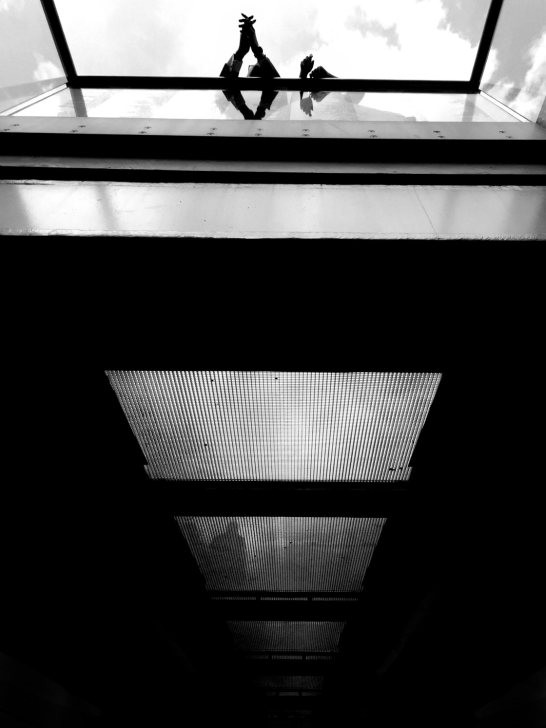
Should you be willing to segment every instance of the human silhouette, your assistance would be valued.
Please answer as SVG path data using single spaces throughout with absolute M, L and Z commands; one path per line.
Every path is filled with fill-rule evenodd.
M 234 586 L 239 589 L 245 589 L 247 574 L 247 551 L 245 539 L 240 533 L 238 522 L 234 519 L 227 524 L 225 530 L 213 537 L 210 543 L 208 556 L 209 560 L 209 567 L 213 583 L 223 585 L 227 588 Z
M 256 22 L 253 15 L 249 16 L 243 14 L 239 21 L 240 37 L 239 46 L 235 52 L 224 65 L 220 74 L 223 77 L 238 77 L 246 54 L 251 50 L 255 57 L 256 63 L 249 66 L 247 76 L 251 77 L 272 78 L 278 78 L 280 75 L 272 62 L 265 54 L 257 39 L 256 32 L 254 26 Z M 261 120 L 270 108 L 278 94 L 274 89 L 263 90 L 259 104 L 255 112 L 249 108 L 239 90 L 224 90 L 223 92 L 228 101 L 248 120 L 252 119 Z M 304 58 L 300 65 L 300 78 L 305 79 L 309 73 L 311 78 L 336 78 L 320 65 L 313 70 L 314 62 L 311 54 Z M 323 96 L 311 96 L 308 100 L 303 98 L 303 92 L 300 92 L 300 105 L 303 110 L 310 115 L 306 109 L 312 108 L 312 100 L 321 101 L 328 92 L 324 92 Z

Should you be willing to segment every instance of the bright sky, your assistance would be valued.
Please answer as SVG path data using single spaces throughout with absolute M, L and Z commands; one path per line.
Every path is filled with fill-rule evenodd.
M 322 0 L 254 0 L 246 7 L 238 0 L 209 0 L 203 3 L 179 0 L 55 0 L 79 71 L 84 74 L 133 75 L 189 75 L 216 76 L 238 44 L 238 19 L 241 11 L 255 16 L 259 42 L 283 76 L 298 76 L 300 59 L 313 52 L 317 65 L 324 65 L 334 75 L 347 77 L 440 79 L 466 80 L 470 76 L 490 0 L 337 0 L 333 3 Z
M 237 18 L 242 10 L 257 17 L 256 27 L 261 44 L 284 77 L 297 76 L 301 58 L 313 52 L 316 62 L 337 76 L 366 78 L 469 79 L 490 0 L 337 0 L 332 4 L 321 0 L 255 0 L 247 7 L 233 0 L 213 0 L 197 2 L 186 0 L 56 0 L 78 71 L 83 74 L 130 75 L 216 75 L 238 44 Z M 483 88 L 532 120 L 537 118 L 546 93 L 546 0 L 504 0 L 503 11 L 484 78 Z M 52 86 L 47 80 L 62 76 L 62 69 L 39 0 L 0 0 L 0 108 L 8 107 Z M 34 92 L 26 85 L 34 83 Z

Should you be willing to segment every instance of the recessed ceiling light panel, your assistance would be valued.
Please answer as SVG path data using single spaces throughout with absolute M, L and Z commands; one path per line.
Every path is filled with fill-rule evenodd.
M 291 372 L 249 371 L 108 371 L 108 376 L 131 427 L 147 460 L 147 472 L 151 478 L 184 481 L 342 481 L 351 482 L 408 480 L 410 473 L 410 459 L 440 382 L 439 373 Z

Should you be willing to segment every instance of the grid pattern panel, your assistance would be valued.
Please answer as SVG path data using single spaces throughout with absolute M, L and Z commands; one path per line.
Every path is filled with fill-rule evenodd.
M 147 461 L 147 473 L 155 479 L 210 481 L 406 481 L 410 474 L 409 462 L 416 442 L 437 390 L 441 375 L 432 373 L 332 373 L 209 371 L 109 371 L 108 376 Z
M 344 622 L 270 621 L 228 621 L 228 625 L 232 634 L 237 648 L 244 652 L 292 652 L 296 653 L 317 652 L 333 652 L 337 651 Z
M 269 689 L 282 690 L 310 690 L 317 691 L 322 689 L 324 682 L 324 677 L 317 675 L 265 675 L 256 678 L 254 682 L 260 687 Z
M 385 522 L 383 518 L 311 517 L 178 517 L 177 521 L 204 578 L 208 589 L 214 591 L 252 591 L 356 592 L 361 590 L 363 580 Z

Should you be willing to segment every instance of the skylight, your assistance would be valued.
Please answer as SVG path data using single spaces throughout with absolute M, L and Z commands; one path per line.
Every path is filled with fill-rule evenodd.
M 245 9 L 238 0 L 211 0 L 199 3 L 174 0 L 56 0 L 56 4 L 78 75 L 145 76 L 218 76 L 222 67 L 238 45 L 238 18 L 242 10 L 256 16 L 258 40 L 283 77 L 298 77 L 300 60 L 310 52 L 317 62 L 337 77 L 379 79 L 469 80 L 491 0 L 338 0 L 334 3 L 323 0 L 278 0 L 274 3 L 257 0 Z M 248 63 L 254 63 L 251 53 L 245 60 L 241 74 L 245 77 Z
M 411 456 L 442 376 L 434 373 L 412 373 L 221 371 L 110 371 L 108 376 L 147 461 L 146 469 L 151 478 L 187 481 L 328 481 L 332 482 L 402 481 L 409 479 Z
M 337 593 L 360 592 L 365 575 L 385 522 L 384 518 L 300 517 L 197 517 L 179 516 L 177 521 L 204 578 L 208 591 L 311 592 Z
M 345 623 L 326 621 L 317 622 L 299 621 L 269 621 L 240 620 L 227 622 L 233 636 L 236 647 L 243 652 L 283 652 L 304 653 L 311 652 L 328 653 L 337 652 L 339 645 L 339 641 Z

